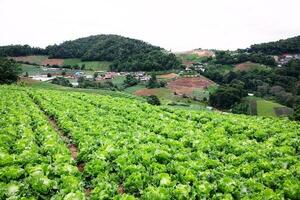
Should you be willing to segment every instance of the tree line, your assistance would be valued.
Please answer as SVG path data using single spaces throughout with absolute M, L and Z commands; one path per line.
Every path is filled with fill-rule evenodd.
M 239 51 L 240 52 L 221 51 L 216 51 L 215 54 L 216 55 L 214 61 L 215 64 L 224 64 L 222 65 L 231 64 L 237 64 L 242 63 L 248 61 L 255 62 L 253 63 L 258 63 L 270 66 L 276 66 L 276 63 L 273 57 L 264 54 L 259 52 L 259 53 L 252 52 L 252 53 L 243 52 Z
M 79 58 L 84 61 L 110 61 L 114 63 L 109 68 L 114 71 L 151 71 L 177 69 L 181 67 L 181 63 L 174 54 L 168 52 L 160 47 L 154 46 L 143 41 L 124 37 L 116 35 L 95 35 L 71 41 L 67 41 L 57 45 L 52 45 L 48 46 L 44 49 L 31 47 L 28 45 L 20 46 L 22 45 L 16 45 L 0 47 L 0 56 L 23 56 L 40 54 L 49 56 L 49 58 Z
M 286 53 L 291 53 L 299 54 L 300 52 L 300 36 L 296 36 L 296 37 L 289 38 L 284 40 L 281 40 L 274 42 L 265 43 L 252 45 L 247 51 L 252 53 L 254 52 L 258 53 L 258 52 L 270 55 L 280 55 Z
M 9 45 L 7 46 L 0 46 L 0 57 L 16 57 L 21 56 L 38 55 L 46 55 L 47 53 L 48 52 L 44 49 L 35 47 L 32 47 L 28 45 Z
M 247 96 L 247 93 L 254 93 L 256 96 L 274 100 L 289 107 L 297 107 L 300 100 L 300 60 L 293 60 L 280 68 L 260 69 L 256 69 L 245 72 L 246 71 L 231 71 L 225 74 L 223 74 L 216 69 L 218 68 L 208 68 L 205 72 L 201 73 L 222 86 L 214 93 L 210 96 L 210 103 L 214 106 L 221 109 L 228 109 L 233 108 L 234 104 L 239 103 L 242 99 L 242 97 Z

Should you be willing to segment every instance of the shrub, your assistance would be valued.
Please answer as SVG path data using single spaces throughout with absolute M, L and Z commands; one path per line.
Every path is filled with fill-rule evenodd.
M 156 105 L 161 105 L 161 103 L 158 97 L 154 95 L 149 96 L 147 97 L 147 101 L 149 104 Z

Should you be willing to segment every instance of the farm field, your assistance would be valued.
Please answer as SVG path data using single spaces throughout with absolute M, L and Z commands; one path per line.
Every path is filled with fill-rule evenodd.
M 60 66 L 67 65 L 73 66 L 77 65 L 80 66 L 85 65 L 85 70 L 92 71 L 105 71 L 109 70 L 109 66 L 111 63 L 112 62 L 102 61 L 81 61 L 81 60 L 77 58 L 67 59 L 49 59 L 48 56 L 34 55 L 32 56 L 12 57 L 15 60 L 19 62 L 26 62 L 32 64 L 42 65 L 45 66 L 50 65 L 48 66 L 56 65 Z
M 262 100 L 258 100 L 256 101 L 257 105 L 257 115 L 262 116 L 274 116 L 272 117 L 280 116 L 280 114 L 287 115 L 291 112 L 290 109 L 277 103 L 272 102 L 270 101 Z M 282 110 L 282 113 L 279 111 Z
M 48 56 L 40 55 L 35 55 L 31 56 L 26 56 L 14 57 L 10 57 L 13 59 L 19 62 L 21 61 L 22 62 L 27 62 L 33 64 L 42 65 L 43 62 L 47 59 L 48 59 Z
M 0 104 L 0 161 L 0 199 L 50 199 L 51 196 L 54 199 L 84 199 L 83 183 L 74 161 L 67 147 L 59 135 L 51 126 L 48 120 L 38 107 L 25 91 L 15 91 L 10 88 L 0 88 L 1 99 Z
M 202 76 L 198 77 L 192 78 L 179 78 L 173 81 L 168 82 L 168 86 L 172 91 L 177 93 L 178 94 L 185 94 L 189 95 L 193 94 L 193 91 L 199 89 L 205 89 L 209 87 L 210 86 L 215 84 L 214 82 Z
M 287 116 L 293 112 L 292 109 L 277 103 L 259 98 L 257 97 L 246 97 L 248 98 L 244 98 L 248 101 L 250 108 L 250 114 L 253 115 L 263 116 L 272 117 L 276 117 Z
M 261 69 L 268 70 L 271 68 L 264 65 L 251 62 L 244 62 L 246 63 L 242 63 L 235 65 L 234 70 L 237 71 L 246 71 L 258 69 L 263 70 Z
M 31 89 L 25 87 L 3 86 L 0 89 L 1 98 L 0 103 L 0 128 L 1 146 L 0 199 L 144 199 L 297 199 L 299 195 L 300 176 L 299 171 L 300 160 L 299 149 L 300 124 L 283 119 L 267 118 L 199 111 L 174 110 L 170 108 L 153 106 L 132 99 L 82 93 L 51 90 Z

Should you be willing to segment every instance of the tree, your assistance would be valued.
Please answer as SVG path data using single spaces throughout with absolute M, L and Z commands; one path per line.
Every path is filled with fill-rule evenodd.
M 51 73 L 47 73 L 47 77 L 49 78 L 52 77 Z
M 11 60 L 4 58 L 0 58 L 0 84 L 10 84 L 15 82 L 19 79 L 19 75 L 20 75 L 22 71 L 19 64 L 12 60 Z
M 156 105 L 161 105 L 161 103 L 158 97 L 154 95 L 151 95 L 147 97 L 147 101 L 149 104 Z
M 232 111 L 232 113 L 239 114 L 249 114 L 249 103 L 247 102 L 243 102 L 241 103 L 237 103 L 233 106 Z
M 61 75 L 62 73 L 62 76 L 65 76 L 66 75 L 66 71 L 62 71 Z
M 221 109 L 228 109 L 232 108 L 233 105 L 240 102 L 243 95 L 243 92 L 235 88 L 230 87 L 226 86 L 220 86 L 215 92 L 210 95 L 209 104 L 214 107 Z
M 158 82 L 155 74 L 153 74 L 155 73 L 151 74 L 151 77 L 148 82 L 146 87 L 149 88 L 155 88 L 160 87 L 159 83 Z
M 25 77 L 29 77 L 29 75 L 27 71 L 24 76 Z
M 160 87 L 166 87 L 167 83 L 166 81 L 160 81 L 159 83 Z
M 293 109 L 294 111 L 292 116 L 289 117 L 293 120 L 300 121 L 300 97 L 298 96 L 295 101 L 294 104 Z
M 135 78 L 132 74 L 130 74 L 126 75 L 126 79 L 125 77 L 124 83 L 125 87 L 130 87 L 138 84 L 139 82 L 139 80 Z
M 54 78 L 51 82 L 51 83 L 64 86 L 68 87 L 72 87 L 72 85 L 68 79 L 61 77 L 58 77 Z

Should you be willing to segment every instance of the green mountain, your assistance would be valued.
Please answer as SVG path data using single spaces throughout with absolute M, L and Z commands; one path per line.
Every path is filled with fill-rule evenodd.
M 295 36 L 297 37 L 294 37 L 278 41 L 265 43 L 252 45 L 248 50 L 250 52 L 258 52 L 271 55 L 278 55 L 286 53 L 300 53 L 300 36 Z
M 157 47 L 142 41 L 134 39 L 124 37 L 116 35 L 94 35 L 96 36 L 91 36 L 77 39 L 72 41 L 67 41 L 62 43 L 58 45 L 52 45 L 47 47 L 46 50 L 50 57 L 57 58 L 80 58 L 84 60 L 90 60 L 111 61 L 125 59 L 126 57 L 141 53 L 148 53 L 152 51 L 159 50 L 163 50 L 159 47 Z
M 180 63 L 174 54 L 168 52 L 160 47 L 154 46 L 143 41 L 115 35 L 96 35 L 77 39 L 72 41 L 67 41 L 57 45 L 57 44 L 45 47 L 47 49 L 33 48 L 27 45 L 23 46 L 19 45 L 15 45 L 0 47 L 0 56 L 24 56 L 29 55 L 44 54 L 49 56 L 49 58 L 79 58 L 84 61 L 110 61 L 114 63 L 111 66 L 111 70 L 118 71 L 147 71 L 168 70 L 180 67 Z

